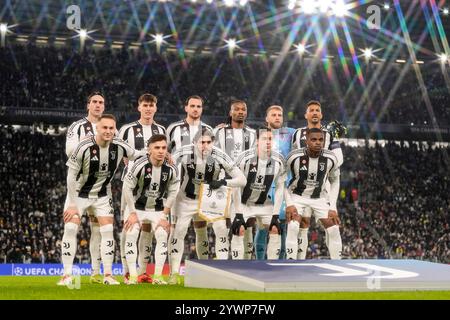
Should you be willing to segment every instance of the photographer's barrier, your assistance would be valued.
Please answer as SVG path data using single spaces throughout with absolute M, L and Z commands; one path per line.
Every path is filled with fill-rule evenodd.
M 273 260 L 266 261 L 198 260 L 190 260 L 186 262 L 185 283 L 186 287 L 238 290 L 248 291 L 277 292 L 320 291 L 324 292 L 349 291 L 403 291 L 426 290 L 450 290 L 450 265 L 413 260 Z

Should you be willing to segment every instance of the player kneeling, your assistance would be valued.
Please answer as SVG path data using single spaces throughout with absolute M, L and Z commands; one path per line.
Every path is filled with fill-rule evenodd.
M 141 223 L 151 223 L 156 240 L 155 259 L 155 270 L 153 278 L 153 284 L 168 284 L 162 277 L 162 272 L 167 255 L 168 237 L 170 225 L 167 218 L 170 213 L 170 209 L 178 191 L 179 186 L 177 169 L 173 166 L 164 161 L 167 153 L 167 141 L 164 135 L 157 134 L 152 136 L 149 140 L 148 145 L 148 155 L 137 160 L 129 171 L 124 180 L 123 189 L 125 200 L 130 212 L 124 226 L 126 234 L 125 254 L 130 273 L 130 277 L 126 284 L 137 284 L 137 270 L 136 266 L 137 252 L 137 242 Z M 167 199 L 162 198 L 167 194 Z
M 250 221 L 256 218 L 259 228 L 263 227 L 269 231 L 269 240 L 267 252 L 268 259 L 279 259 L 281 243 L 281 231 L 278 214 L 283 201 L 284 185 L 285 176 L 284 171 L 284 160 L 281 154 L 272 151 L 272 132 L 270 128 L 265 127 L 259 129 L 257 133 L 257 146 L 244 152 L 238 158 L 236 163 L 247 178 L 247 182 L 245 186 L 239 189 L 234 189 L 234 198 L 235 208 L 237 212 L 231 227 L 232 236 L 231 247 L 233 259 L 244 259 L 244 247 L 249 247 L 253 242 L 252 235 L 244 231 L 250 226 Z M 268 197 L 273 181 L 276 185 L 274 202 Z M 246 245 L 243 244 L 245 239 Z

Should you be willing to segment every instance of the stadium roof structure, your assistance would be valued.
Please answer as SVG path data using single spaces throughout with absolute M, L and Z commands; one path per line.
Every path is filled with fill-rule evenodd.
M 252 1 L 232 0 L 193 0 L 187 1 L 165 0 L 86 0 L 70 1 L 6 0 L 0 10 L 0 22 L 8 25 L 8 38 L 24 37 L 63 42 L 77 39 L 79 32 L 68 29 L 67 20 L 74 12 L 67 9 L 72 5 L 78 6 L 80 14 L 80 27 L 88 32 L 87 42 L 139 46 L 154 43 L 158 34 L 163 37 L 165 48 L 175 48 L 182 55 L 185 51 L 211 53 L 229 50 L 232 42 L 235 53 L 271 56 L 298 52 L 305 55 L 323 57 L 336 57 L 340 59 L 354 59 L 358 56 L 381 60 L 437 60 L 439 54 L 450 54 L 446 36 L 450 31 L 450 16 L 445 13 L 445 1 L 431 0 L 418 1 L 402 0 L 389 1 L 313 0 L 304 1 L 282 0 Z M 338 2 L 346 9 L 339 15 L 332 10 Z M 304 3 L 315 4 L 314 13 Z M 374 19 L 373 14 L 379 13 L 379 20 Z M 385 3 L 389 3 L 389 9 L 384 8 Z

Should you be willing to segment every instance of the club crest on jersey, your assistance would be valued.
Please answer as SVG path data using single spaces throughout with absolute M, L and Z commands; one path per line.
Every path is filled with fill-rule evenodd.
M 208 164 L 207 166 L 207 170 L 208 172 L 212 172 L 213 171 L 214 165 L 212 164 Z
M 116 151 L 112 151 L 110 152 L 111 160 L 115 160 L 116 156 Z
M 249 136 L 247 135 L 244 136 L 244 141 L 247 142 L 249 141 Z
M 167 172 L 163 172 L 162 175 L 162 181 L 166 181 L 168 177 L 168 173 Z
M 325 163 L 320 163 L 319 166 L 320 164 L 320 169 L 318 170 L 323 171 L 324 171 L 325 167 Z

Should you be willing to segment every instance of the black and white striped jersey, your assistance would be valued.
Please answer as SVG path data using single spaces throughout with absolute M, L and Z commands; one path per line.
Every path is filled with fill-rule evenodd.
M 339 140 L 336 140 L 327 129 L 325 126 L 322 126 L 321 129 L 324 133 L 324 139 L 325 139 L 323 148 L 326 150 L 334 151 L 333 152 L 337 158 L 338 162 L 337 166 L 340 166 L 343 162 L 343 157 L 342 150 L 340 146 Z M 292 150 L 296 149 L 305 148 L 307 147 L 306 142 L 306 132 L 308 127 L 297 128 L 292 137 Z
M 215 146 L 223 151 L 234 160 L 243 152 L 253 147 L 255 143 L 256 139 L 256 131 L 253 129 L 247 126 L 241 129 L 236 129 L 231 127 L 231 124 L 221 128 L 215 128 Z
M 96 126 L 89 121 L 86 116 L 80 120 L 76 121 L 70 125 L 67 131 L 66 140 L 65 151 L 67 156 L 70 157 L 72 153 L 75 149 L 81 140 L 88 137 L 96 135 Z
M 184 192 L 187 197 L 192 199 L 196 199 L 198 195 L 200 185 L 202 182 L 207 183 L 219 179 L 219 175 L 222 169 L 234 179 L 238 174 L 242 175 L 238 168 L 234 166 L 233 160 L 225 153 L 216 147 L 212 147 L 211 153 L 204 159 L 201 155 L 196 145 L 192 144 L 187 146 L 182 147 L 172 154 L 174 163 L 175 163 L 181 167 L 181 181 L 180 190 Z M 227 186 L 234 187 L 230 182 Z
M 141 150 L 146 148 L 148 141 L 152 135 L 159 134 L 166 134 L 166 130 L 163 126 L 156 123 L 155 122 L 150 125 L 142 125 L 138 120 L 120 127 L 122 128 L 119 131 L 119 138 L 125 141 L 133 148 L 137 150 Z
M 91 137 L 80 142 L 70 157 L 66 164 L 69 168 L 77 171 L 78 184 L 77 191 L 77 195 L 82 198 L 97 198 L 107 196 L 111 196 L 111 186 L 110 182 L 114 175 L 123 157 L 133 160 L 138 154 L 133 148 L 121 139 L 115 138 L 109 143 L 107 147 L 102 148 L 96 142 L 95 137 Z
M 176 167 L 165 162 L 160 166 L 153 166 L 147 155 L 136 160 L 128 172 L 124 180 L 123 190 L 135 194 L 134 199 L 134 203 L 135 209 L 142 210 L 148 209 L 158 211 L 162 211 L 165 206 L 170 208 L 177 194 L 179 186 L 178 173 Z M 164 197 L 167 197 L 166 203 L 164 205 Z
M 315 158 L 308 156 L 306 147 L 301 149 L 297 149 L 290 152 L 286 161 L 286 168 L 291 174 L 291 179 L 289 182 L 288 190 L 292 193 L 308 198 L 316 199 L 317 198 L 327 198 L 326 183 L 330 177 L 332 178 L 339 177 L 339 170 L 337 164 L 337 159 L 334 153 L 328 150 L 323 149 L 317 158 Z
M 277 213 L 278 213 L 283 200 L 283 196 L 285 177 L 284 157 L 279 152 L 272 152 L 267 159 L 258 157 L 257 148 L 253 148 L 240 154 L 236 162 L 237 165 L 247 178 L 247 182 L 245 187 L 241 188 L 241 193 L 240 200 L 242 204 L 251 205 L 261 205 L 274 203 L 278 208 Z M 269 196 L 272 184 L 275 184 L 275 188 L 281 188 L 278 193 L 279 199 L 273 199 L 273 203 Z M 274 193 L 277 194 L 277 189 Z
M 177 122 L 170 124 L 167 130 L 167 138 L 169 146 L 169 151 L 173 152 L 182 147 L 193 143 L 193 140 L 200 127 L 206 127 L 212 131 L 213 131 L 212 127 L 208 125 L 203 122 L 200 122 L 200 125 L 189 125 L 186 120 L 182 120 Z

